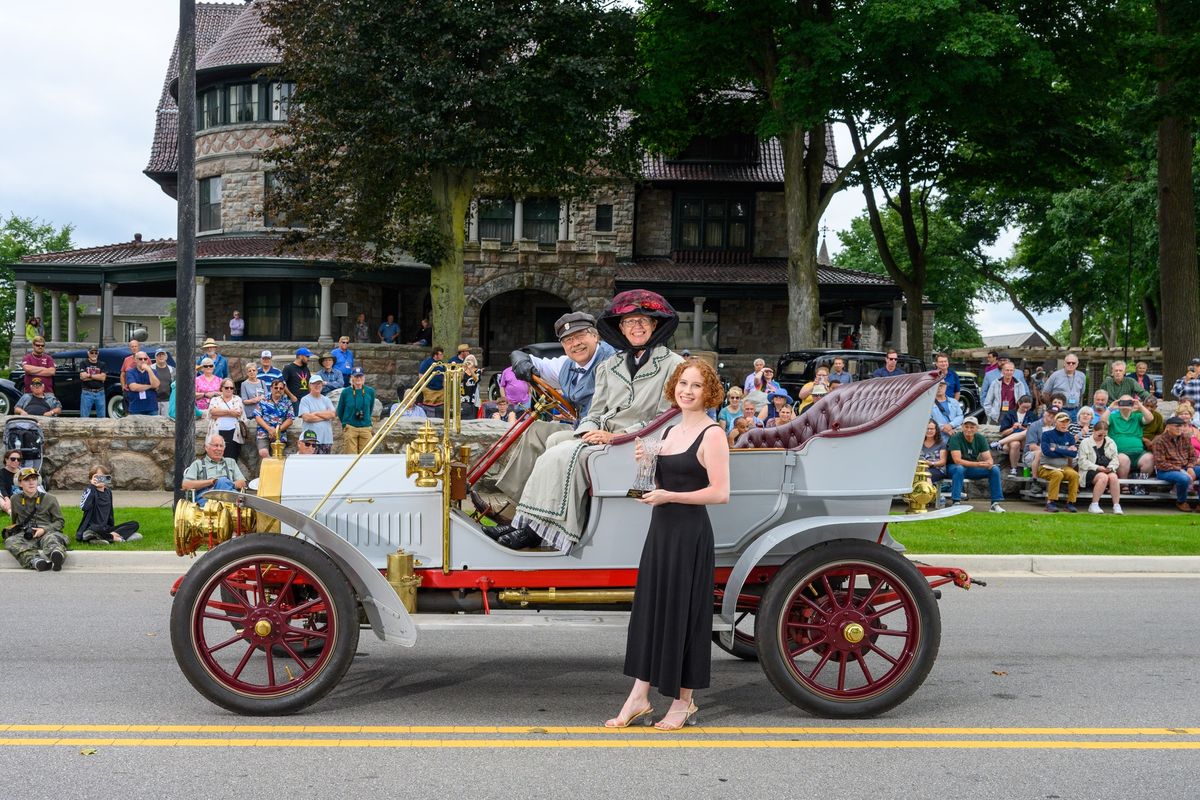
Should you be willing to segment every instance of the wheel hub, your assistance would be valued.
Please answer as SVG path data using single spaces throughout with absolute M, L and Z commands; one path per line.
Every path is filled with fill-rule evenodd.
M 269 620 L 261 619 L 254 625 L 255 634 L 261 638 L 264 638 L 270 635 L 272 631 L 272 626 Z
M 852 644 L 857 644 L 862 641 L 865 635 L 865 630 L 861 624 L 857 623 L 851 623 L 843 627 L 842 634 L 846 641 Z
M 248 620 L 247 630 L 250 634 L 250 640 L 259 643 L 273 643 L 282 638 L 280 634 L 285 630 L 285 621 L 280 614 L 272 609 L 260 608 L 251 613 Z

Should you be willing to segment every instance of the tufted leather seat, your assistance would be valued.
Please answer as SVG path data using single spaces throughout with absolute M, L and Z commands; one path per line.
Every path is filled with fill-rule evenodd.
M 939 373 L 934 371 L 891 378 L 876 378 L 853 383 L 835 390 L 814 402 L 807 411 L 786 425 L 748 430 L 736 441 L 734 448 L 770 448 L 799 449 L 810 439 L 820 436 L 850 436 L 879 427 L 896 415 L 902 408 L 913 402 L 941 380 Z

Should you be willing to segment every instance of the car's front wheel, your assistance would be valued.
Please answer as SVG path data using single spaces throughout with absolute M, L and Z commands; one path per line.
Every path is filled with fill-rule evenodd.
M 108 398 L 106 405 L 106 415 L 110 418 L 114 418 L 118 419 L 128 416 L 128 411 L 126 405 L 124 396 L 120 394 L 116 394 Z

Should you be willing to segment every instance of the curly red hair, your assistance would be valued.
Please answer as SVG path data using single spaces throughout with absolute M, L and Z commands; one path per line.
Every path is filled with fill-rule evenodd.
M 703 394 L 703 408 L 716 408 L 722 405 L 724 398 L 724 389 L 720 379 L 714 368 L 705 361 L 695 358 L 691 358 L 678 365 L 666 383 L 664 390 L 665 397 L 672 407 L 679 408 L 675 395 L 676 386 L 684 371 L 689 368 L 695 368 L 700 371 L 704 383 Z

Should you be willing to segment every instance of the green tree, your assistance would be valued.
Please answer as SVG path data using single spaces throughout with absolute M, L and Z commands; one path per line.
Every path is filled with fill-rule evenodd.
M 30 217 L 21 217 L 12 214 L 0 221 L 0 364 L 7 364 L 10 358 L 16 302 L 13 271 L 11 266 L 26 255 L 72 249 L 71 237 L 73 226 L 67 225 L 57 228 L 53 225 Z M 32 293 L 27 293 L 26 319 L 31 318 L 33 307 Z
M 820 324 L 816 253 L 820 220 L 831 198 L 869 150 L 891 131 L 880 131 L 841 169 L 829 162 L 829 121 L 857 112 L 853 87 L 862 80 L 855 3 L 817 0 L 644 0 L 641 18 L 640 49 L 646 74 L 638 106 L 638 128 L 645 143 L 653 150 L 676 153 L 698 134 L 756 133 L 761 137 L 779 137 L 783 152 L 789 309 L 788 318 L 789 346 L 794 349 L 818 345 Z
M 581 197 L 605 174 L 633 172 L 636 152 L 619 116 L 636 80 L 633 13 L 597 0 L 484 0 L 467 4 L 422 0 L 400 4 L 361 0 L 292 0 L 268 5 L 263 16 L 283 57 L 278 73 L 297 83 L 287 130 L 290 141 L 271 153 L 287 191 L 280 198 L 295 218 L 307 220 L 312 243 L 334 243 L 345 253 L 386 263 L 399 250 L 431 265 L 433 324 L 437 343 L 450 348 L 459 341 L 464 308 L 463 247 L 468 206 L 480 185 L 498 196 L 535 191 Z

